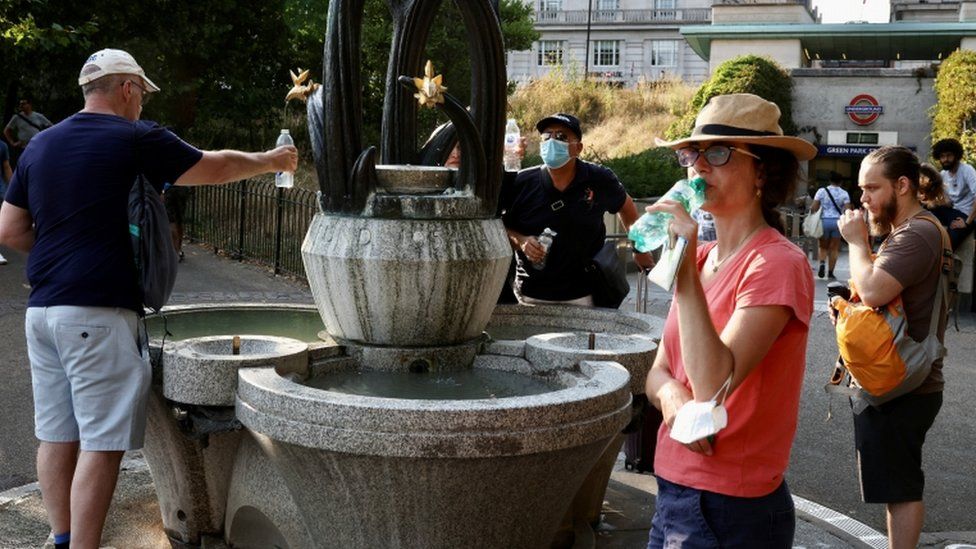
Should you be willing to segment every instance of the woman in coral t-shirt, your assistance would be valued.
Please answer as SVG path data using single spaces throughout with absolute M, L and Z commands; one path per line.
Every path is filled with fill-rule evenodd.
M 714 96 L 699 114 L 691 137 L 663 144 L 676 150 L 680 164 L 698 172 L 706 181 L 706 200 L 701 208 L 713 214 L 718 241 L 697 246 L 697 224 L 676 202 L 661 202 L 647 209 L 673 214 L 671 232 L 688 240 L 690 251 L 676 275 L 675 298 L 664 329 L 662 344 L 647 379 L 647 396 L 662 411 L 665 421 L 659 433 L 655 467 L 659 485 L 649 547 L 792 547 L 796 513 L 784 477 L 795 432 L 814 288 L 811 270 L 802 251 L 785 238 L 777 206 L 792 196 L 798 173 L 798 161 L 815 157 L 816 147 L 799 138 L 782 136 L 778 106 L 751 94 Z M 681 444 L 670 435 L 678 410 L 690 401 L 713 401 L 731 377 L 731 388 L 724 403 L 729 423 L 714 436 Z

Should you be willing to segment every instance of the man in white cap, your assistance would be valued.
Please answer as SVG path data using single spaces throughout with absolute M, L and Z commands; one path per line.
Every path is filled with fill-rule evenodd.
M 184 185 L 228 183 L 267 172 L 295 170 L 298 156 L 293 146 L 283 146 L 266 152 L 200 151 L 153 122 L 139 120 L 143 104 L 159 89 L 130 55 L 122 50 L 104 49 L 88 57 L 78 78 L 85 100 L 84 109 L 35 137 L 17 166 L 0 212 L 0 243 L 29 254 L 27 270 L 31 288 L 25 321 L 35 403 L 35 433 L 40 442 L 37 460 L 38 476 L 56 547 L 97 548 L 124 451 L 142 448 L 151 371 L 145 345 L 140 344 L 139 319 L 142 309 L 128 231 L 127 200 L 136 175 L 141 173 L 160 191 L 166 181 Z

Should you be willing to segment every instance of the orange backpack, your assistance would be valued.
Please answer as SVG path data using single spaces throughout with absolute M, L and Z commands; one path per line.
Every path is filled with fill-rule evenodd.
M 856 414 L 869 405 L 876 406 L 912 391 L 920 386 L 929 375 L 933 362 L 946 355 L 946 349 L 938 339 L 937 333 L 944 305 L 948 304 L 948 280 L 952 266 L 952 254 L 947 233 L 940 224 L 926 216 L 916 217 L 934 223 L 941 233 L 943 250 L 940 274 L 928 334 L 921 342 L 913 340 L 907 332 L 907 319 L 900 295 L 882 307 L 871 308 L 860 302 L 854 282 L 850 281 L 851 295 L 849 300 L 835 295 L 831 300 L 831 305 L 837 314 L 835 328 L 836 338 L 840 356 L 832 376 L 826 388 L 827 392 L 840 392 L 852 398 Z M 848 387 L 840 386 L 848 373 L 851 379 Z

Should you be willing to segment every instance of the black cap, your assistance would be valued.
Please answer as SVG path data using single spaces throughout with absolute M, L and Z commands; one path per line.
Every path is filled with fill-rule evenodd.
M 547 126 L 553 123 L 563 124 L 571 129 L 576 135 L 578 139 L 582 139 L 582 132 L 579 119 L 570 114 L 564 113 L 557 113 L 544 118 L 537 123 L 536 127 L 537 131 L 542 132 L 545 128 Z

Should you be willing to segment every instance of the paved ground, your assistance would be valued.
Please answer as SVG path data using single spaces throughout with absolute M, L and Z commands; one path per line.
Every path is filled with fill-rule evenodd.
M 976 544 L 976 467 L 970 453 L 976 446 L 976 416 L 972 416 L 971 395 L 976 394 L 976 370 L 971 355 L 976 346 L 976 316 L 966 316 L 960 320 L 961 331 L 947 334 L 950 355 L 946 367 L 948 384 L 943 410 L 930 434 L 925 455 L 929 512 L 922 544 L 927 547 L 944 547 L 953 542 Z M 849 411 L 840 399 L 834 401 L 834 420 L 826 422 L 827 398 L 821 389 L 835 352 L 828 321 L 824 313 L 825 281 L 817 281 L 819 310 L 812 323 L 799 426 L 788 478 L 793 493 L 855 518 L 874 528 L 883 529 L 883 508 L 861 504 L 858 499 Z M 34 481 L 32 418 L 32 400 L 23 333 L 23 315 L 27 292 L 23 279 L 23 257 L 4 251 L 11 263 L 0 268 L 0 344 L 4 353 L 0 365 L 0 441 L 0 491 Z M 235 301 L 312 302 L 305 284 L 272 275 L 264 268 L 219 258 L 202 248 L 192 246 L 187 249 L 187 262 L 182 266 L 172 304 Z M 627 472 L 618 467 L 608 488 L 605 519 L 596 537 L 599 548 L 643 548 L 653 507 L 654 477 Z M 104 543 L 118 547 L 167 547 L 161 533 L 151 480 L 137 453 L 130 462 L 113 508 Z M 46 525 L 35 487 L 29 486 L 0 494 L 0 549 L 40 546 L 46 534 Z M 801 514 L 795 542 L 797 547 L 837 547 L 864 546 L 855 539 L 838 532 L 827 523 Z M 651 291 L 649 313 L 664 316 L 669 296 L 659 291 Z M 838 277 L 846 275 L 845 263 L 837 268 Z M 621 308 L 633 307 L 633 296 Z

